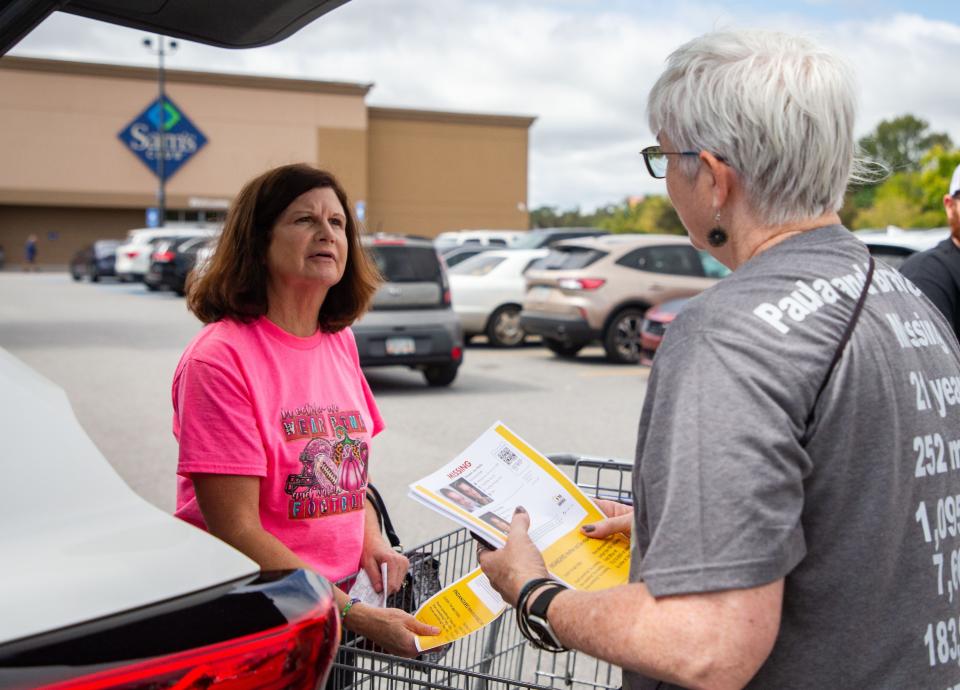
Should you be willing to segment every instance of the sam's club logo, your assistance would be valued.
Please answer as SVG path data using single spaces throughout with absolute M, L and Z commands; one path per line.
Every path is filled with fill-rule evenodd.
M 172 177 L 179 169 L 186 162 L 207 143 L 207 139 L 172 100 L 165 95 L 162 112 L 159 99 L 154 100 L 118 134 L 118 138 L 156 175 L 160 177 L 158 154 L 161 137 L 158 131 L 162 123 L 162 139 L 164 156 L 163 173 L 164 180 Z

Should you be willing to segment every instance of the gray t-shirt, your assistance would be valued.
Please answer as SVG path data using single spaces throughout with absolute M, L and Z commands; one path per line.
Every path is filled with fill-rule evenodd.
M 689 303 L 671 326 L 657 354 L 640 422 L 634 488 L 636 506 L 631 580 L 644 581 L 654 596 L 756 587 L 786 577 L 782 621 L 774 650 L 748 687 L 769 688 L 948 688 L 960 681 L 960 347 L 943 317 L 901 274 L 878 262 L 863 314 L 807 426 L 807 419 L 863 285 L 868 264 L 867 249 L 842 227 L 832 226 L 796 235 L 769 249 Z M 624 683 L 631 688 L 669 687 L 627 672 Z

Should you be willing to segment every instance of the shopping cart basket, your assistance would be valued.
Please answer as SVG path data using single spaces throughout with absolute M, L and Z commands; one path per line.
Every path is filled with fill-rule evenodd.
M 541 651 L 529 644 L 517 627 L 513 609 L 508 609 L 501 617 L 481 631 L 453 643 L 440 658 L 434 661 L 410 660 L 365 649 L 362 638 L 348 639 L 340 648 L 328 687 L 346 690 L 391 690 L 427 688 L 442 690 L 487 690 L 565 688 L 576 690 L 620 688 L 620 669 L 575 651 L 556 654 Z M 632 462 L 564 454 L 548 455 L 555 464 L 565 469 L 588 495 L 632 504 L 631 480 Z M 461 528 L 415 547 L 412 551 L 429 552 L 440 562 L 440 584 L 445 587 L 477 567 L 475 542 L 466 529 Z

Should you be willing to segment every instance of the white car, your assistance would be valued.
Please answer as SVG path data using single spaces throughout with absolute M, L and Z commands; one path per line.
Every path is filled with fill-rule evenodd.
M 4 440 L 4 478 L 0 485 L 0 613 L 0 687 L 35 687 L 63 683 L 76 688 L 216 687 L 313 687 L 328 674 L 339 640 L 339 620 L 329 582 L 306 570 L 261 574 L 258 564 L 225 543 L 144 501 L 124 483 L 80 426 L 63 391 L 0 348 L 0 434 Z M 204 679 L 194 677 L 202 667 Z
M 894 268 L 899 268 L 912 254 L 932 248 L 951 234 L 949 228 L 942 228 L 918 230 L 909 230 L 890 225 L 884 230 L 858 230 L 853 233 L 866 244 L 871 254 Z
M 460 318 L 466 337 L 485 333 L 492 345 L 502 347 L 521 345 L 526 335 L 519 323 L 519 316 L 526 289 L 524 273 L 534 261 L 547 256 L 549 249 L 504 249 L 487 251 L 464 261 L 449 270 L 451 294 L 454 310 Z
M 216 225 L 178 224 L 171 223 L 162 228 L 145 228 L 129 230 L 127 234 L 127 240 L 116 249 L 116 275 L 120 281 L 142 281 L 150 267 L 152 253 L 156 242 L 194 236 L 215 236 L 220 229 Z
M 514 230 L 460 230 L 443 232 L 433 239 L 438 252 L 444 254 L 453 249 L 464 245 L 500 247 L 509 247 L 526 234 L 524 231 Z

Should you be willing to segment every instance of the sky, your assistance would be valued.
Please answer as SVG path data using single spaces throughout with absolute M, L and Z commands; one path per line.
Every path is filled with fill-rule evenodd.
M 860 82 L 858 136 L 869 132 L 880 120 L 910 113 L 928 121 L 934 131 L 945 131 L 960 144 L 960 12 L 946 2 L 908 2 L 904 0 L 783 0 L 779 2 L 685 0 L 353 0 L 276 45 L 250 50 L 225 50 L 183 41 L 166 63 L 171 68 L 368 83 L 374 84 L 366 102 L 378 106 L 537 116 L 530 133 L 529 208 L 545 205 L 588 210 L 636 195 L 664 192 L 662 182 L 649 178 L 637 151 L 655 141 L 645 122 L 646 98 L 671 50 L 699 34 L 715 29 L 760 28 L 801 33 L 842 54 L 853 66 Z M 15 55 L 151 66 L 157 62 L 141 44 L 146 34 L 56 12 L 9 53 Z

